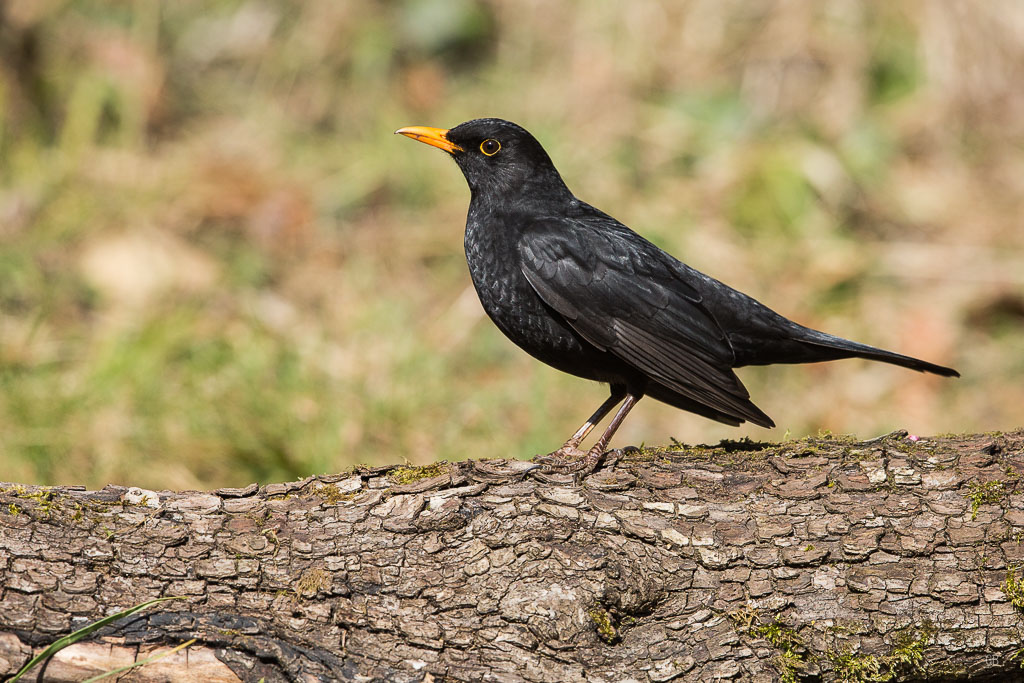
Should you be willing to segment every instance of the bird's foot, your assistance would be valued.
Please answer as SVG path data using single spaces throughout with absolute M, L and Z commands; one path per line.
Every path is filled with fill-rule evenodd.
M 534 477 L 547 483 L 558 484 L 580 483 L 584 477 L 598 468 L 605 454 L 602 450 L 596 448 L 589 451 L 584 451 L 571 445 L 567 445 L 549 454 L 535 458 L 536 468 L 532 473 Z
M 543 466 L 519 460 L 478 460 L 472 462 L 472 470 L 473 478 L 478 480 L 496 483 L 520 480 L 533 471 Z
M 535 457 L 533 461 L 543 466 L 546 469 L 556 469 L 565 471 L 565 468 L 585 459 L 589 456 L 589 453 L 567 443 L 557 450 L 546 455 Z

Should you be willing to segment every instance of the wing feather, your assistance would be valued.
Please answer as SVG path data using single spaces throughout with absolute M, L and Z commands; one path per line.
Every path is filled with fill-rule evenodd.
M 590 343 L 617 356 L 661 386 L 726 415 L 770 426 L 772 421 L 749 400 L 749 394 L 732 369 L 735 357 L 730 341 L 712 314 L 702 304 L 698 289 L 684 279 L 689 271 L 684 265 L 609 217 L 601 216 L 596 220 L 538 222 L 525 231 L 519 243 L 522 272 L 540 297 Z

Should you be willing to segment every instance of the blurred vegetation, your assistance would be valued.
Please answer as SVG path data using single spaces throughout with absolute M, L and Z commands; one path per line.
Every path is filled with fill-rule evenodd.
M 959 368 L 965 378 L 951 382 L 861 361 L 740 371 L 755 399 L 781 426 L 777 431 L 734 430 L 646 401 L 621 430 L 617 442 L 713 441 L 723 437 L 781 438 L 824 429 L 870 436 L 901 426 L 921 434 L 1020 427 L 1024 392 L 1024 5 L 1010 0 L 981 3 L 714 0 L 612 4 L 445 0 L 303 3 L 275 0 L 7 0 L 0 13 L 0 480 L 99 485 L 110 482 L 179 488 L 263 482 L 340 469 L 352 463 L 533 455 L 558 445 L 605 396 L 604 389 L 546 368 L 515 349 L 484 318 L 467 277 L 460 239 L 469 192 L 455 166 L 440 154 L 390 134 L 403 124 L 450 126 L 477 116 L 500 116 L 522 123 L 539 137 L 574 190 L 690 263 L 808 325 Z

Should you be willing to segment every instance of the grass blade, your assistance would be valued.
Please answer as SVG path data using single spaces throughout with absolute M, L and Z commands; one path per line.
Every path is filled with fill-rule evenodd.
M 142 660 L 138 660 L 130 664 L 89 678 L 81 683 L 94 683 L 108 677 L 130 669 L 143 666 L 154 662 L 189 646 L 197 641 L 197 638 L 193 638 L 167 651 Z
M 57 640 L 33 658 L 11 679 L 9 683 L 15 683 L 36 665 L 52 656 L 66 647 L 79 641 L 99 629 L 115 621 L 122 619 L 153 605 L 167 601 L 184 599 L 184 596 L 173 596 L 151 600 L 134 606 L 94 622 L 68 635 Z

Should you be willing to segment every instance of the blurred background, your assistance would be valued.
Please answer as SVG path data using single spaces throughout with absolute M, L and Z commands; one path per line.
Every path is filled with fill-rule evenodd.
M 948 381 L 866 361 L 740 370 L 755 400 L 780 427 L 733 429 L 645 400 L 615 438 L 618 445 L 711 442 L 727 437 L 775 440 L 826 431 L 870 437 L 900 427 L 918 434 L 1013 429 L 1024 419 L 1024 3 L 693 0 L 619 4 L 446 0 L 287 2 L 283 0 L 6 0 L 0 6 L 0 481 L 204 488 L 281 480 L 367 463 L 529 456 L 558 446 L 607 395 L 602 386 L 558 374 L 515 349 L 485 318 L 469 282 L 461 242 L 469 191 L 455 165 L 443 154 L 391 133 L 402 125 L 452 126 L 473 117 L 498 116 L 520 122 L 541 139 L 572 189 L 689 263 L 806 325 L 959 368 L 964 379 Z

